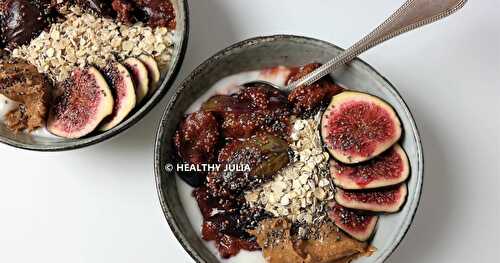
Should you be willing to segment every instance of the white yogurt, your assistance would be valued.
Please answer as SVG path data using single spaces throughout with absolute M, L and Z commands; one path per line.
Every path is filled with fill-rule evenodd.
M 0 121 L 3 122 L 5 121 L 5 115 L 9 112 L 17 108 L 19 104 L 19 103 L 16 102 L 8 98 L 1 94 L 0 95 Z
M 217 95 L 228 95 L 236 93 L 240 89 L 240 85 L 252 81 L 260 80 L 269 82 L 280 86 L 284 86 L 291 73 L 290 69 L 284 66 L 280 66 L 275 68 L 260 70 L 244 72 L 226 77 L 217 82 L 206 92 L 195 101 L 188 109 L 185 113 L 191 113 L 200 109 L 201 105 L 212 96 Z M 202 215 L 196 201 L 192 195 L 193 188 L 184 182 L 177 175 L 177 187 L 181 202 L 185 210 L 188 219 L 201 240 L 201 227 L 203 223 Z M 204 242 L 208 249 L 222 262 L 241 263 L 266 263 L 261 251 L 252 252 L 241 250 L 239 254 L 229 259 L 222 259 L 219 254 L 215 246 L 215 241 Z
M 36 141 L 36 138 L 41 138 L 50 139 L 58 141 L 66 140 L 66 139 L 55 135 L 49 132 L 46 127 L 42 127 L 40 128 L 35 130 L 31 132 L 30 131 L 30 135 L 34 137 Z
M 5 119 L 5 115 L 9 112 L 19 107 L 20 103 L 19 103 L 8 98 L 1 94 L 0 95 L 0 123 L 4 123 Z M 43 127 L 38 129 L 31 132 L 30 135 L 34 137 L 33 138 L 36 142 L 37 138 L 39 138 L 55 140 L 63 140 L 63 138 L 54 135 L 49 132 L 46 128 L 47 127 Z
M 251 71 L 243 72 L 233 75 L 224 78 L 218 81 L 208 90 L 193 103 L 188 109 L 185 113 L 191 113 L 196 111 L 200 109 L 201 105 L 211 97 L 215 95 L 228 95 L 236 93 L 240 89 L 242 84 L 253 81 L 257 81 L 257 80 L 269 82 L 279 86 L 284 86 L 286 82 L 290 75 L 291 71 L 289 68 L 282 66 L 277 67 L 268 69 Z

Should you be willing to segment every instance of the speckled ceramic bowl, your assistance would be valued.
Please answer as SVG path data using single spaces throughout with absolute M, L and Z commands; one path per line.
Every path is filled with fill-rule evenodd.
M 145 103 L 138 107 L 123 121 L 115 127 L 105 132 L 95 132 L 83 138 L 78 139 L 50 138 L 34 134 L 20 133 L 16 134 L 7 129 L 5 125 L 0 122 L 0 142 L 19 148 L 40 151 L 57 151 L 77 149 L 104 141 L 122 132 L 136 123 L 141 119 L 157 104 L 170 88 L 176 77 L 185 55 L 189 33 L 189 13 L 187 0 L 171 0 L 174 6 L 176 13 L 176 20 L 177 24 L 174 36 L 174 49 L 169 68 L 162 75 L 160 86 Z
M 186 185 L 172 172 L 167 172 L 166 165 L 173 162 L 174 150 L 172 139 L 178 123 L 191 103 L 219 79 L 239 72 L 281 65 L 298 65 L 314 62 L 325 62 L 339 53 L 341 49 L 335 45 L 322 41 L 304 37 L 279 35 L 250 39 L 226 48 L 207 60 L 192 72 L 176 90 L 167 107 L 161 120 L 156 139 L 154 164 L 157 187 L 162 208 L 173 232 L 183 246 L 196 262 L 220 262 L 215 252 L 214 244 L 202 241 L 199 234 L 201 223 L 195 220 L 197 207 L 194 203 L 186 204 Z M 411 224 L 419 202 L 423 178 L 423 156 L 420 138 L 413 118 L 404 101 L 391 83 L 365 62 L 358 59 L 332 74 L 337 82 L 351 89 L 363 91 L 383 98 L 395 108 L 401 120 L 405 133 L 401 143 L 408 155 L 411 166 L 411 174 L 408 184 L 409 194 L 405 205 L 399 213 L 382 216 L 378 224 L 376 233 L 372 243 L 378 250 L 370 257 L 359 258 L 356 262 L 382 262 L 389 257 L 404 237 Z M 256 257 L 248 255 L 248 259 L 243 258 L 227 262 L 256 262 Z

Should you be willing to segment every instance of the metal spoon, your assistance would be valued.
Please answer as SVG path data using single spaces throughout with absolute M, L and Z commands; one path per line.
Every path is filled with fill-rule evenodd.
M 285 87 L 280 87 L 272 83 L 264 81 L 254 81 L 246 83 L 242 86 L 267 85 L 289 92 L 299 86 L 312 84 L 333 71 L 343 64 L 347 63 L 365 51 L 385 41 L 404 33 L 439 20 L 452 14 L 464 6 L 467 0 L 408 0 L 394 13 L 386 20 L 369 34 L 334 58 L 312 72 Z

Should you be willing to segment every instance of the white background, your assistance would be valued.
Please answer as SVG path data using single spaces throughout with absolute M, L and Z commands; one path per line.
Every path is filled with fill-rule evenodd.
M 423 140 L 425 155 L 425 182 L 422 202 L 411 230 L 388 262 L 496 262 L 500 241 L 499 221 L 500 127 L 500 0 L 471 0 L 463 11 L 446 20 L 395 39 L 366 53 L 362 57 L 382 73 L 399 89 L 416 118 Z M 192 262 L 171 233 L 159 205 L 153 177 L 153 143 L 156 127 L 165 104 L 165 99 L 145 119 L 117 138 L 82 150 L 58 153 L 27 152 L 0 144 L 0 262 L 106 262 Z M 401 4 L 403 0 L 190 0 L 191 30 L 188 52 L 178 80 L 182 79 L 195 67 L 218 50 L 243 39 L 259 35 L 289 33 L 316 37 L 346 47 L 369 31 Z

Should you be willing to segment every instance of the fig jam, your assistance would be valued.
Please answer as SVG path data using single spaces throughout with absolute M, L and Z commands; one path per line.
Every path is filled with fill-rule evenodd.
M 242 249 L 250 251 L 260 250 L 255 238 L 246 232 L 247 229 L 255 228 L 257 222 L 267 216 L 262 211 L 247 208 L 243 197 L 234 196 L 223 198 L 213 196 L 208 188 L 204 187 L 200 187 L 193 191 L 193 195 L 197 201 L 203 216 L 202 233 L 202 238 L 207 241 L 215 241 L 221 257 L 228 258 L 237 254 Z
M 279 90 L 265 86 L 244 87 L 241 92 L 232 96 L 216 95 L 203 104 L 200 111 L 190 114 L 181 122 L 174 138 L 178 157 L 181 162 L 196 163 L 213 163 L 220 164 L 222 169 L 206 173 L 206 180 L 197 186 L 193 193 L 203 217 L 202 238 L 208 241 L 215 241 L 221 257 L 228 258 L 235 255 L 242 249 L 251 251 L 260 249 L 254 236 L 250 235 L 247 231 L 255 228 L 262 219 L 270 216 L 262 210 L 248 207 L 244 197 L 244 192 L 269 181 L 275 173 L 289 162 L 287 138 L 290 130 L 289 119 L 291 113 L 286 95 Z M 186 181 L 193 181 L 194 174 L 187 177 L 179 174 Z M 229 168 L 238 166 L 245 167 L 241 170 Z
M 166 0 L 112 0 L 112 7 L 117 16 L 118 20 L 124 23 L 129 24 L 139 21 L 144 22 L 147 26 L 154 27 L 166 27 L 170 29 L 176 29 L 176 18 L 174 6 L 170 1 Z
M 327 106 L 333 96 L 343 91 L 344 89 L 334 83 L 330 76 L 326 76 L 311 85 L 297 87 L 288 95 L 288 99 L 293 108 L 293 113 L 302 116 L 312 116 L 322 108 Z M 287 83 L 288 84 L 298 80 L 321 66 L 319 63 L 313 63 L 300 67 L 294 68 L 291 73 Z
M 75 0 L 76 4 L 81 8 L 84 10 L 90 10 L 96 14 L 100 16 L 108 17 L 112 16 L 115 12 L 112 10 L 111 1 L 111 0 L 106 1 L 100 0 Z
M 200 164 L 214 161 L 216 147 L 219 141 L 219 130 L 218 123 L 214 115 L 209 112 L 195 112 L 187 116 L 181 124 L 175 135 L 174 142 L 178 153 L 181 158 L 191 164 Z
M 175 11 L 173 6 L 170 1 L 162 0 L 136 0 L 137 5 L 144 15 L 144 21 L 148 26 L 155 27 L 167 27 L 171 29 L 175 29 L 176 25 L 175 16 Z
M 226 108 L 230 109 L 220 113 L 222 120 L 222 131 L 225 137 L 229 139 L 239 139 L 248 138 L 260 132 L 264 132 L 272 134 L 279 137 L 286 138 L 289 133 L 291 111 L 286 96 L 282 91 L 266 86 L 255 86 L 244 88 L 236 97 L 238 107 L 234 110 L 229 106 Z M 243 106 L 247 109 L 242 109 Z
M 0 3 L 0 25 L 2 34 L 1 37 L 1 42 L 9 49 L 13 49 L 21 45 L 27 44 L 41 32 L 49 24 L 41 9 L 35 5 L 26 0 L 8 0 L 3 3 Z

